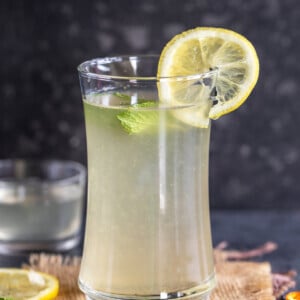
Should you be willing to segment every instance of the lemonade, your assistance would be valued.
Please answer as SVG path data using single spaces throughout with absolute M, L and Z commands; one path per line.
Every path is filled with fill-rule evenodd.
M 89 183 L 88 197 L 89 197 L 87 226 L 83 260 L 80 275 L 80 283 L 83 289 L 87 290 L 91 289 L 109 294 L 145 296 L 159 295 L 164 292 L 170 294 L 179 291 L 188 294 L 189 290 L 206 291 L 213 285 L 214 273 L 210 228 L 208 194 L 208 164 L 210 128 L 198 128 L 185 124 L 173 116 L 174 109 L 157 109 L 150 111 L 140 109 L 141 114 L 157 114 L 159 121 L 141 133 L 129 134 L 123 128 L 118 117 L 128 107 L 112 106 L 119 100 L 112 94 L 103 96 L 99 95 L 87 98 L 84 103 L 88 147 L 89 175 L 93 180 Z M 158 97 L 147 92 L 148 99 Z M 187 108 L 176 108 L 181 111 Z
M 259 70 L 258 60 L 254 47 L 246 38 L 230 30 L 219 28 L 195 28 L 174 37 L 164 48 L 160 56 L 147 55 L 111 57 L 86 61 L 78 67 L 84 104 L 87 137 L 89 182 L 88 193 L 87 225 L 79 281 L 79 286 L 88 299 L 118 299 L 131 300 L 188 299 L 207 300 L 215 284 L 215 280 L 209 216 L 208 171 L 210 120 L 216 119 L 238 108 L 247 98 L 256 84 Z
M 29 251 L 48 251 L 52 250 L 61 251 L 69 250 L 79 243 L 81 239 L 80 235 L 82 228 L 82 214 L 84 207 L 85 185 L 85 168 L 78 163 L 69 161 L 49 160 L 30 160 L 17 159 L 13 160 L 1 160 L 0 165 L 0 253 L 9 253 Z
M 41 190 L 35 187 L 42 185 L 39 181 L 35 179 L 34 185 L 32 181 L 29 183 L 25 181 L 18 183 L 23 185 L 27 192 L 23 199 L 20 200 L 20 196 L 15 194 L 6 187 L 0 187 L 0 242 L 10 243 L 26 241 L 29 242 L 49 242 L 57 240 L 62 240 L 78 234 L 81 226 L 82 202 L 82 192 L 80 187 L 76 186 L 67 186 L 62 188 L 52 187 L 46 197 Z

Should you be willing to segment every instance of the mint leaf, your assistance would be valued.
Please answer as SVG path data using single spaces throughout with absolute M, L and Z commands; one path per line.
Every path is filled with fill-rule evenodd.
M 130 101 L 132 96 L 130 95 L 118 92 L 113 93 L 114 96 L 124 100 Z M 149 102 L 154 103 L 156 103 L 152 100 L 148 99 L 139 97 L 138 99 L 139 103 Z
M 118 114 L 117 117 L 119 121 L 120 119 L 121 124 L 127 133 L 132 134 L 136 134 L 141 132 L 153 126 L 158 124 L 158 114 L 157 110 L 150 110 L 152 109 L 146 110 L 153 107 L 153 108 L 157 107 L 157 103 L 153 101 L 148 101 L 142 103 L 136 104 L 132 106 L 125 111 Z M 140 108 L 145 108 L 145 110 L 141 110 Z
M 114 96 L 127 100 L 130 100 L 130 96 L 129 95 L 118 92 L 113 93 Z

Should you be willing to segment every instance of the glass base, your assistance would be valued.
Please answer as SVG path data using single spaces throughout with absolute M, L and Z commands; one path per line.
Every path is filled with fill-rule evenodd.
M 195 299 L 199 300 L 209 300 L 210 298 L 210 292 L 205 295 L 198 296 L 198 297 L 194 299 L 197 300 Z M 86 295 L 85 298 L 87 300 L 93 300 L 104 299 L 102 298 L 90 298 L 90 297 Z M 153 298 L 149 298 L 141 297 L 141 299 L 151 299 Z
M 118 299 L 123 300 L 158 300 L 181 299 L 204 300 L 209 300 L 210 295 L 212 290 L 216 284 L 215 276 L 214 274 L 203 283 L 199 286 L 186 290 L 169 293 L 163 292 L 157 295 L 143 295 L 139 296 L 135 295 L 123 295 L 106 293 L 98 291 L 93 290 L 85 285 L 79 279 L 79 287 L 84 294 L 85 292 L 86 300 L 114 300 Z
M 78 234 L 64 239 L 59 240 L 39 241 L 6 241 L 0 240 L 0 254 L 5 254 L 5 255 L 35 251 L 53 251 L 62 252 L 70 250 L 77 246 L 80 242 L 82 237 Z

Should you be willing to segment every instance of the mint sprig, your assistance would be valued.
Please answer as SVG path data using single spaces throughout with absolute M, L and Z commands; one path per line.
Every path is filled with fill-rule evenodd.
M 114 92 L 116 93 L 113 93 L 113 95 L 119 98 L 127 100 L 130 100 L 130 96 L 129 95 L 118 92 Z
M 130 103 L 129 101 L 131 100 L 131 95 L 129 95 L 124 93 L 117 92 L 113 93 L 114 96 L 127 101 Z M 150 102 L 156 103 L 154 102 L 156 101 L 148 99 L 139 97 L 138 100 L 139 103 Z
M 122 112 L 117 115 L 118 120 L 120 120 L 121 124 L 125 130 L 129 134 L 137 134 L 158 124 L 158 114 L 157 110 L 151 109 L 157 107 L 157 102 L 152 101 L 148 101 L 142 103 L 136 104 L 130 107 L 125 111 Z

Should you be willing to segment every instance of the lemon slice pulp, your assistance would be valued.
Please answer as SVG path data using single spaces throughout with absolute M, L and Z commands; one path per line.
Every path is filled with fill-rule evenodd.
M 59 284 L 57 279 L 51 275 L 34 271 L 22 269 L 6 268 L 0 268 L 0 298 L 12 300 L 48 300 L 53 299 L 57 296 L 59 288 Z
M 253 46 L 245 37 L 231 30 L 220 28 L 199 27 L 182 33 L 176 36 L 165 46 L 160 57 L 157 76 L 161 78 L 166 77 L 174 77 L 174 80 L 162 80 L 159 90 L 162 101 L 180 105 L 187 104 L 196 104 L 197 108 L 183 110 L 176 112 L 176 117 L 191 125 L 201 127 L 207 127 L 209 123 L 209 119 L 216 119 L 238 108 L 247 98 L 257 82 L 259 71 L 259 61 L 255 50 Z M 191 79 L 180 79 L 180 76 L 191 76 Z M 200 77 L 194 76 L 198 74 Z

